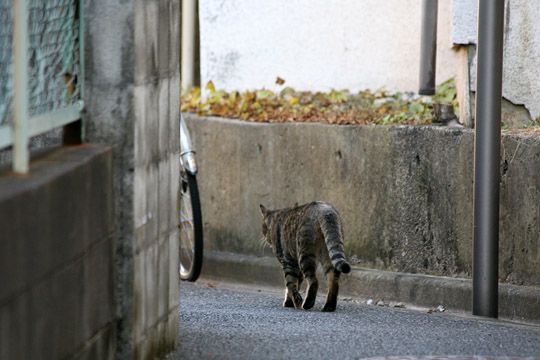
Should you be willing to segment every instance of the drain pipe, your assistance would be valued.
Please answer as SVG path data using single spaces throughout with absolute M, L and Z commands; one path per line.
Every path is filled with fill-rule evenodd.
M 473 315 L 497 318 L 498 314 L 498 264 L 499 230 L 499 200 L 501 121 L 502 76 L 503 56 L 504 6 L 504 0 L 479 0 L 478 29 L 476 111 L 475 144 L 474 150 L 475 164 L 474 172 L 475 176 L 474 191 L 474 241 L 473 264 Z
M 438 0 L 422 0 L 422 14 L 421 37 L 420 62 L 419 81 L 419 95 L 435 95 L 436 63 L 437 33 Z
M 181 88 L 183 92 L 190 89 L 194 86 L 195 76 L 195 57 L 196 35 L 196 14 L 197 0 L 182 0 L 181 48 Z

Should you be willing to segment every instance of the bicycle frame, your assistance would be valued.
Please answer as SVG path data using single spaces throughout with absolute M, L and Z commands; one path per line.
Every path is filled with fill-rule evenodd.
M 186 171 L 192 175 L 196 175 L 197 171 L 197 165 L 195 159 L 195 151 L 193 147 L 187 127 L 183 118 L 182 114 L 180 114 L 180 157 L 181 165 Z

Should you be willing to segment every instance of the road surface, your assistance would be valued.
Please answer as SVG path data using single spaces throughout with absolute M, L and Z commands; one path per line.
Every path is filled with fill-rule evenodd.
M 502 357 L 519 357 L 540 358 L 540 327 L 457 315 L 446 312 L 438 313 L 398 308 L 369 305 L 351 299 L 339 300 L 336 313 L 321 313 L 324 297 L 320 292 L 315 308 L 310 311 L 281 308 L 282 292 L 276 289 L 243 286 L 204 281 L 204 279 L 195 284 L 182 282 L 180 290 L 181 295 L 179 349 L 168 359 L 359 359 L 377 357 L 392 359 L 406 358 L 439 359 L 480 359 Z

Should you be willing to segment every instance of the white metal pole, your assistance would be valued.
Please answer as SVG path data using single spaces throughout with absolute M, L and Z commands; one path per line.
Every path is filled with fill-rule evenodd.
M 182 37 L 181 42 L 181 86 L 183 92 L 193 87 L 194 83 L 195 40 L 196 30 L 196 8 L 197 0 L 182 0 L 182 29 L 181 33 Z
M 28 65 L 28 11 L 27 0 L 13 0 L 13 17 L 14 21 L 13 32 L 13 52 L 14 56 L 13 60 L 14 76 L 14 105 L 13 112 L 14 116 L 13 163 L 13 171 L 20 174 L 28 174 L 29 166 L 28 133 L 28 73 L 27 69 Z

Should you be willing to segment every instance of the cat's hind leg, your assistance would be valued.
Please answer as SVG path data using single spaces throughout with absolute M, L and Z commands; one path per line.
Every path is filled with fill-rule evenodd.
M 306 297 L 301 307 L 306 310 L 310 309 L 314 306 L 317 294 L 318 288 L 318 281 L 316 277 L 316 258 L 314 254 L 307 253 L 301 256 L 299 262 L 301 270 L 307 282 Z
M 326 269 L 326 273 L 328 284 L 328 291 L 327 295 L 326 302 L 322 310 L 324 312 L 331 312 L 335 311 L 337 304 L 337 300 L 339 289 L 339 282 L 340 272 L 336 270 L 332 267 Z

